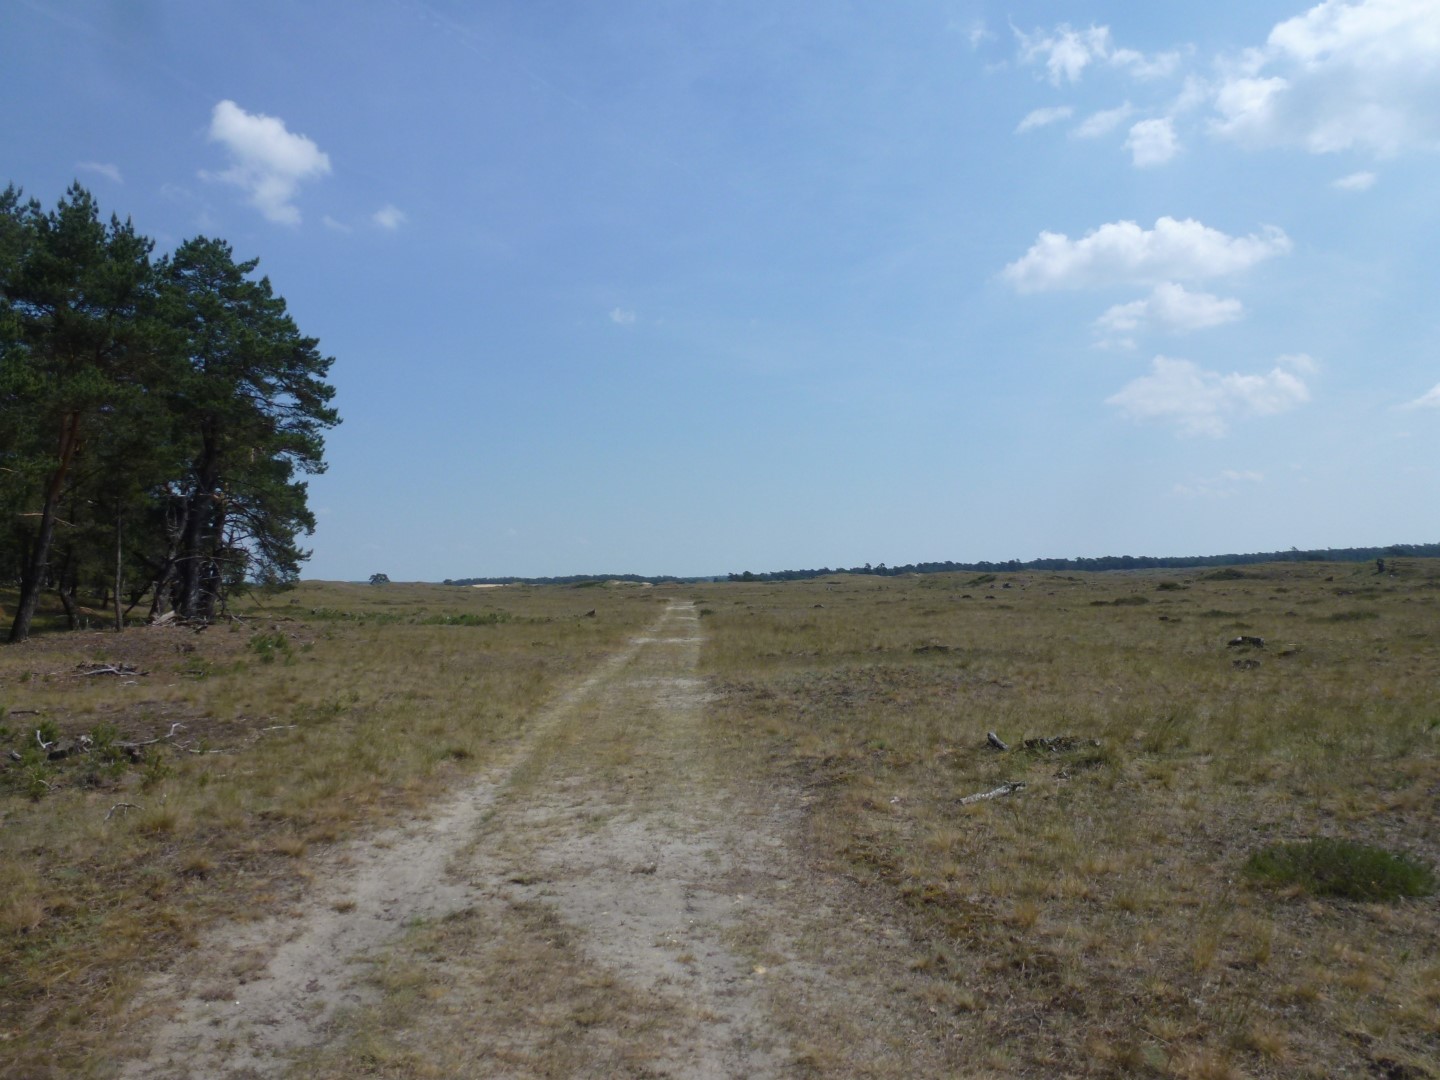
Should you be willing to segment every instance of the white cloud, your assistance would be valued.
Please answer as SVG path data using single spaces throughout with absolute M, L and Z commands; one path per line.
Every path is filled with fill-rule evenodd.
M 1026 115 L 1015 128 L 1016 133 L 1023 133 L 1033 129 L 1049 125 L 1067 118 L 1072 115 L 1074 110 L 1071 106 L 1055 106 L 1035 109 Z
M 342 233 L 349 233 L 354 230 L 351 226 L 334 218 L 327 214 L 322 217 L 322 223 L 330 230 Z
M 1142 120 L 1131 127 L 1125 148 L 1131 151 L 1133 164 L 1137 167 L 1149 167 L 1166 163 L 1174 157 L 1180 148 L 1171 119 L 1167 118 Z
M 1162 78 L 1172 74 L 1178 68 L 1181 58 L 1179 52 L 1173 51 L 1155 54 L 1148 56 L 1134 50 L 1124 49 L 1116 49 L 1107 58 L 1112 65 L 1128 69 L 1137 78 L 1145 80 Z
M 1387 157 L 1410 148 L 1440 148 L 1440 5 L 1432 0 L 1325 0 L 1302 14 L 1275 25 L 1263 48 L 1250 50 L 1226 64 L 1214 96 L 1216 115 L 1212 127 L 1219 134 L 1255 145 L 1299 145 L 1316 154 L 1356 149 Z
M 1283 231 L 1273 226 L 1246 237 L 1233 237 L 1193 219 L 1177 220 L 1167 216 L 1158 219 L 1153 230 L 1146 230 L 1130 220 L 1106 224 L 1073 241 L 1062 233 L 1043 232 L 1025 255 L 1004 268 L 1001 275 L 1021 293 L 1128 283 L 1152 284 L 1164 281 L 1190 281 L 1218 277 L 1241 271 L 1265 259 L 1289 251 L 1291 243 Z
M 1275 415 L 1309 401 L 1309 389 L 1295 371 L 1295 358 L 1286 358 L 1264 375 L 1224 374 L 1206 370 L 1187 360 L 1155 356 L 1150 374 L 1133 380 L 1106 401 L 1132 420 L 1174 423 L 1181 435 L 1220 437 L 1227 433 L 1230 422 L 1241 417 Z
M 1053 84 L 1058 86 L 1063 81 L 1075 82 L 1079 79 L 1085 67 L 1097 59 L 1102 59 L 1110 52 L 1109 27 L 1093 27 L 1079 31 L 1073 29 L 1067 24 L 1061 24 L 1050 32 L 1037 31 L 1033 36 L 1015 30 L 1020 45 L 1021 59 L 1025 62 L 1043 61 Z
M 1161 53 L 1148 56 L 1135 50 L 1114 47 L 1108 27 L 1091 26 L 1087 29 L 1077 30 L 1062 22 L 1052 30 L 1028 34 L 1016 29 L 1022 63 L 1044 63 L 1052 84 L 1058 86 L 1063 82 L 1077 83 L 1086 68 L 1095 62 L 1126 70 L 1133 76 L 1140 79 L 1159 78 L 1172 73 L 1179 64 L 1179 54 L 1174 52 Z
M 1314 375 L 1319 369 L 1318 364 L 1306 353 L 1281 355 L 1277 360 L 1277 366 L 1300 375 Z
M 1408 409 L 1427 408 L 1440 409 L 1440 383 L 1424 394 L 1401 407 Z
M 1264 483 L 1264 474 L 1253 470 L 1223 470 L 1216 476 L 1197 478 L 1186 483 L 1178 483 L 1173 486 L 1172 493 L 1178 496 L 1190 498 L 1227 498 L 1246 485 L 1256 485 Z
M 1131 103 L 1127 102 L 1118 107 L 1093 113 L 1074 128 L 1072 135 L 1081 138 L 1094 138 L 1108 134 L 1132 115 L 1135 110 Z
M 1222 298 L 1206 292 L 1193 292 L 1174 282 L 1165 282 L 1156 286 L 1148 298 L 1113 306 L 1096 320 L 1095 327 L 1100 335 L 1116 344 L 1133 345 L 1122 336 L 1135 333 L 1153 325 L 1170 332 L 1182 333 L 1208 328 L 1237 320 L 1243 315 L 1243 306 L 1238 299 Z
M 390 231 L 397 230 L 408 221 L 408 217 L 403 211 L 391 204 L 387 204 L 372 214 L 372 220 L 377 226 Z
M 609 312 L 609 317 L 612 322 L 616 324 L 625 326 L 632 325 L 636 322 L 636 313 L 632 310 L 627 310 L 616 307 Z
M 86 161 L 78 163 L 77 168 L 81 170 L 96 173 L 118 184 L 124 184 L 123 177 L 119 168 L 115 164 Z
M 983 20 L 977 20 L 970 25 L 967 31 L 967 36 L 972 49 L 978 49 L 985 41 L 994 39 L 995 35 L 989 31 Z
M 1332 182 L 1331 186 L 1339 190 L 1350 191 L 1365 191 L 1373 187 L 1378 178 L 1374 172 L 1366 171 L 1359 171 L 1340 178 Z
M 247 192 L 251 203 L 270 221 L 296 226 L 302 218 L 293 201 L 302 181 L 327 174 L 331 171 L 329 159 L 309 138 L 289 132 L 281 119 L 260 114 L 250 114 L 232 101 L 223 100 L 214 107 L 209 133 L 210 139 L 226 146 L 233 163 L 230 169 L 218 174 L 202 173 L 202 177 L 234 184 Z

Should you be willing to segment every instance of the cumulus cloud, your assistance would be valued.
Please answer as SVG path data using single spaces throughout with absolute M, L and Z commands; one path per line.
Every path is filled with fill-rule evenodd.
M 1440 5 L 1431 0 L 1325 0 L 1302 14 L 1275 25 L 1263 47 L 1250 50 L 1224 64 L 1214 96 L 1213 129 L 1221 135 L 1255 145 L 1298 145 L 1315 153 L 1360 150 L 1386 157 L 1416 147 L 1440 148 Z
M 289 225 L 299 224 L 302 215 L 293 202 L 302 181 L 328 174 L 332 170 L 328 156 L 311 140 L 288 130 L 282 119 L 261 114 L 250 114 L 230 100 L 223 100 L 214 107 L 209 133 L 210 139 L 225 146 L 232 161 L 232 167 L 220 173 L 201 173 L 202 177 L 234 184 L 248 194 L 249 200 L 268 220 Z
M 387 204 L 372 214 L 372 220 L 377 226 L 390 231 L 397 230 L 408 221 L 408 217 L 403 211 L 391 204 Z
M 1331 186 L 1339 190 L 1348 191 L 1364 191 L 1370 189 L 1375 183 L 1378 178 L 1374 172 L 1366 171 L 1361 171 L 1346 175 L 1332 182 Z
M 1016 133 L 1022 133 L 1037 128 L 1049 125 L 1067 118 L 1073 114 L 1073 108 L 1069 106 L 1055 106 L 1035 109 L 1026 115 L 1015 128 Z
M 1135 50 L 1115 47 L 1109 28 L 1093 26 L 1079 30 L 1063 23 L 1050 30 L 1038 30 L 1031 35 L 1015 29 L 1022 62 L 1043 64 L 1053 85 L 1078 82 L 1087 66 L 1097 63 L 1126 70 L 1136 78 L 1149 79 L 1162 77 L 1174 71 L 1179 62 L 1179 55 L 1173 52 L 1147 55 Z
M 1156 286 L 1149 297 L 1111 307 L 1096 320 L 1095 329 L 1101 337 L 1114 344 L 1133 345 L 1129 337 L 1151 326 L 1170 332 L 1181 333 L 1208 328 L 1237 320 L 1243 315 L 1243 306 L 1238 299 L 1223 298 L 1204 292 L 1193 292 L 1176 282 L 1165 282 Z
M 1270 372 L 1261 375 L 1227 374 L 1206 370 L 1187 360 L 1155 356 L 1150 374 L 1133 380 L 1106 401 L 1136 422 L 1173 423 L 1181 435 L 1220 437 L 1228 432 L 1230 422 L 1243 417 L 1274 415 L 1294 408 L 1310 400 L 1309 389 L 1298 373 L 1301 367 L 1313 366 L 1308 357 L 1283 357 Z
M 1243 270 L 1261 261 L 1289 251 L 1291 242 L 1282 230 L 1271 226 L 1247 237 L 1233 237 L 1193 219 L 1179 220 L 1167 216 L 1159 219 L 1150 231 L 1131 221 L 1107 223 L 1076 241 L 1061 233 L 1043 232 L 1025 255 L 1005 267 L 1001 276 L 1021 293 L 1131 283 L 1152 284 L 1165 281 L 1191 281 L 1224 276 Z
M 616 307 L 610 311 L 609 317 L 612 322 L 618 325 L 626 326 L 634 324 L 637 318 L 636 313 L 632 310 L 627 310 Z
M 1424 394 L 1403 406 L 1408 409 L 1433 408 L 1440 409 L 1440 384 L 1437 385 Z
M 1079 138 L 1095 138 L 1108 134 L 1131 116 L 1135 110 L 1131 103 L 1127 102 L 1118 107 L 1093 113 L 1074 128 L 1072 134 Z
M 1169 162 L 1179 152 L 1179 143 L 1171 118 L 1156 118 L 1142 121 L 1132 126 L 1124 147 L 1132 153 L 1132 162 L 1137 167 L 1151 167 Z
M 124 180 L 119 168 L 113 164 L 89 161 L 77 163 L 77 169 L 98 174 L 117 184 L 123 184 Z

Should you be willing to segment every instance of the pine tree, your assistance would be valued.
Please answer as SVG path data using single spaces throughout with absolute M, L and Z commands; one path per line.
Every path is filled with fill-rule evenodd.
M 314 518 L 306 503 L 306 484 L 298 477 L 324 471 L 322 432 L 339 421 L 330 403 L 335 391 L 324 380 L 333 360 L 319 354 L 317 341 L 301 334 L 267 278 L 253 279 L 258 260 L 236 263 L 227 242 L 200 237 L 184 244 L 160 266 L 166 320 L 182 336 L 184 358 L 170 410 L 179 425 L 174 438 L 187 454 L 184 473 L 170 488 L 171 554 L 157 602 L 166 594 L 177 613 L 193 617 L 212 617 L 230 591 L 248 579 L 278 584 L 293 581 L 306 554 L 297 544 L 298 537 L 314 530 Z
M 153 243 L 113 216 L 106 226 L 91 195 L 76 183 L 48 215 L 35 200 L 21 204 L 19 191 L 8 187 L 0 204 L 0 292 L 4 305 L 5 338 L 0 359 L 0 409 L 8 433 L 4 468 L 13 470 L 12 499 L 24 506 L 11 533 L 19 548 L 21 594 L 9 640 L 22 641 L 28 634 L 40 593 L 51 580 L 54 543 L 62 505 L 73 495 L 72 480 L 86 443 L 107 425 L 126 423 L 121 403 L 126 386 L 142 386 L 151 380 L 153 364 L 163 350 L 145 314 L 154 283 L 149 256 Z

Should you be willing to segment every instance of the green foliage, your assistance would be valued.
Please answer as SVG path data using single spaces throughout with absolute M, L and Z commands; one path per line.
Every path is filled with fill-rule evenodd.
M 272 663 L 279 656 L 287 662 L 292 661 L 293 655 L 288 637 L 283 632 L 275 631 L 274 632 L 253 634 L 247 644 L 250 650 L 256 653 L 263 663 Z
M 1276 886 L 1299 886 L 1313 895 L 1368 901 L 1384 901 L 1430 895 L 1436 888 L 1436 877 L 1431 869 L 1405 855 L 1397 855 L 1380 848 L 1342 839 L 1320 838 L 1304 842 L 1274 844 L 1252 854 L 1245 865 L 1246 874 L 1263 883 Z
M 1137 594 L 1119 597 L 1111 601 L 1101 600 L 1090 601 L 1089 606 L 1136 606 L 1150 603 L 1149 597 Z
M 1189 587 L 1177 581 L 1167 580 L 1159 582 L 1156 587 L 1157 591 L 1183 591 Z
M 175 769 L 155 747 L 147 747 L 140 782 L 142 790 L 149 791 L 174 775 Z
M 1325 617 L 1325 621 L 1336 623 L 1363 621 L 1380 618 L 1379 611 L 1363 609 L 1352 609 L 1333 613 Z
M 301 334 L 266 279 L 255 277 L 256 261 L 236 262 L 227 243 L 202 237 L 182 243 L 171 256 L 151 262 L 153 242 L 113 216 L 106 224 L 93 197 L 77 183 L 49 213 L 12 186 L 0 193 L 0 565 L 18 570 L 21 588 L 10 639 L 28 636 L 41 590 L 58 590 L 73 623 L 79 589 L 125 594 L 133 604 L 154 584 L 158 607 L 209 618 L 250 583 L 283 585 L 294 581 L 305 557 L 296 539 L 314 529 L 303 476 L 324 471 L 322 431 L 338 423 L 325 377 L 332 362 Z
M 512 617 L 509 613 L 500 611 L 491 611 L 483 613 L 465 613 L 430 616 L 421 620 L 422 625 L 463 626 L 492 626 L 512 621 Z
M 1229 581 L 1246 580 L 1251 576 L 1243 572 L 1230 567 L 1226 567 L 1203 575 L 1200 580 L 1209 581 Z

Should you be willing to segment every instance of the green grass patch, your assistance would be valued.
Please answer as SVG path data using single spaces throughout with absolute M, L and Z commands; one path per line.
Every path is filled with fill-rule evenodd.
M 1342 839 L 1320 838 L 1302 842 L 1274 844 L 1254 853 L 1247 861 L 1245 871 L 1253 879 L 1276 887 L 1299 886 L 1313 895 L 1368 901 L 1387 901 L 1429 895 L 1434 891 L 1437 879 L 1430 868 L 1404 855 L 1398 855 L 1377 847 Z

